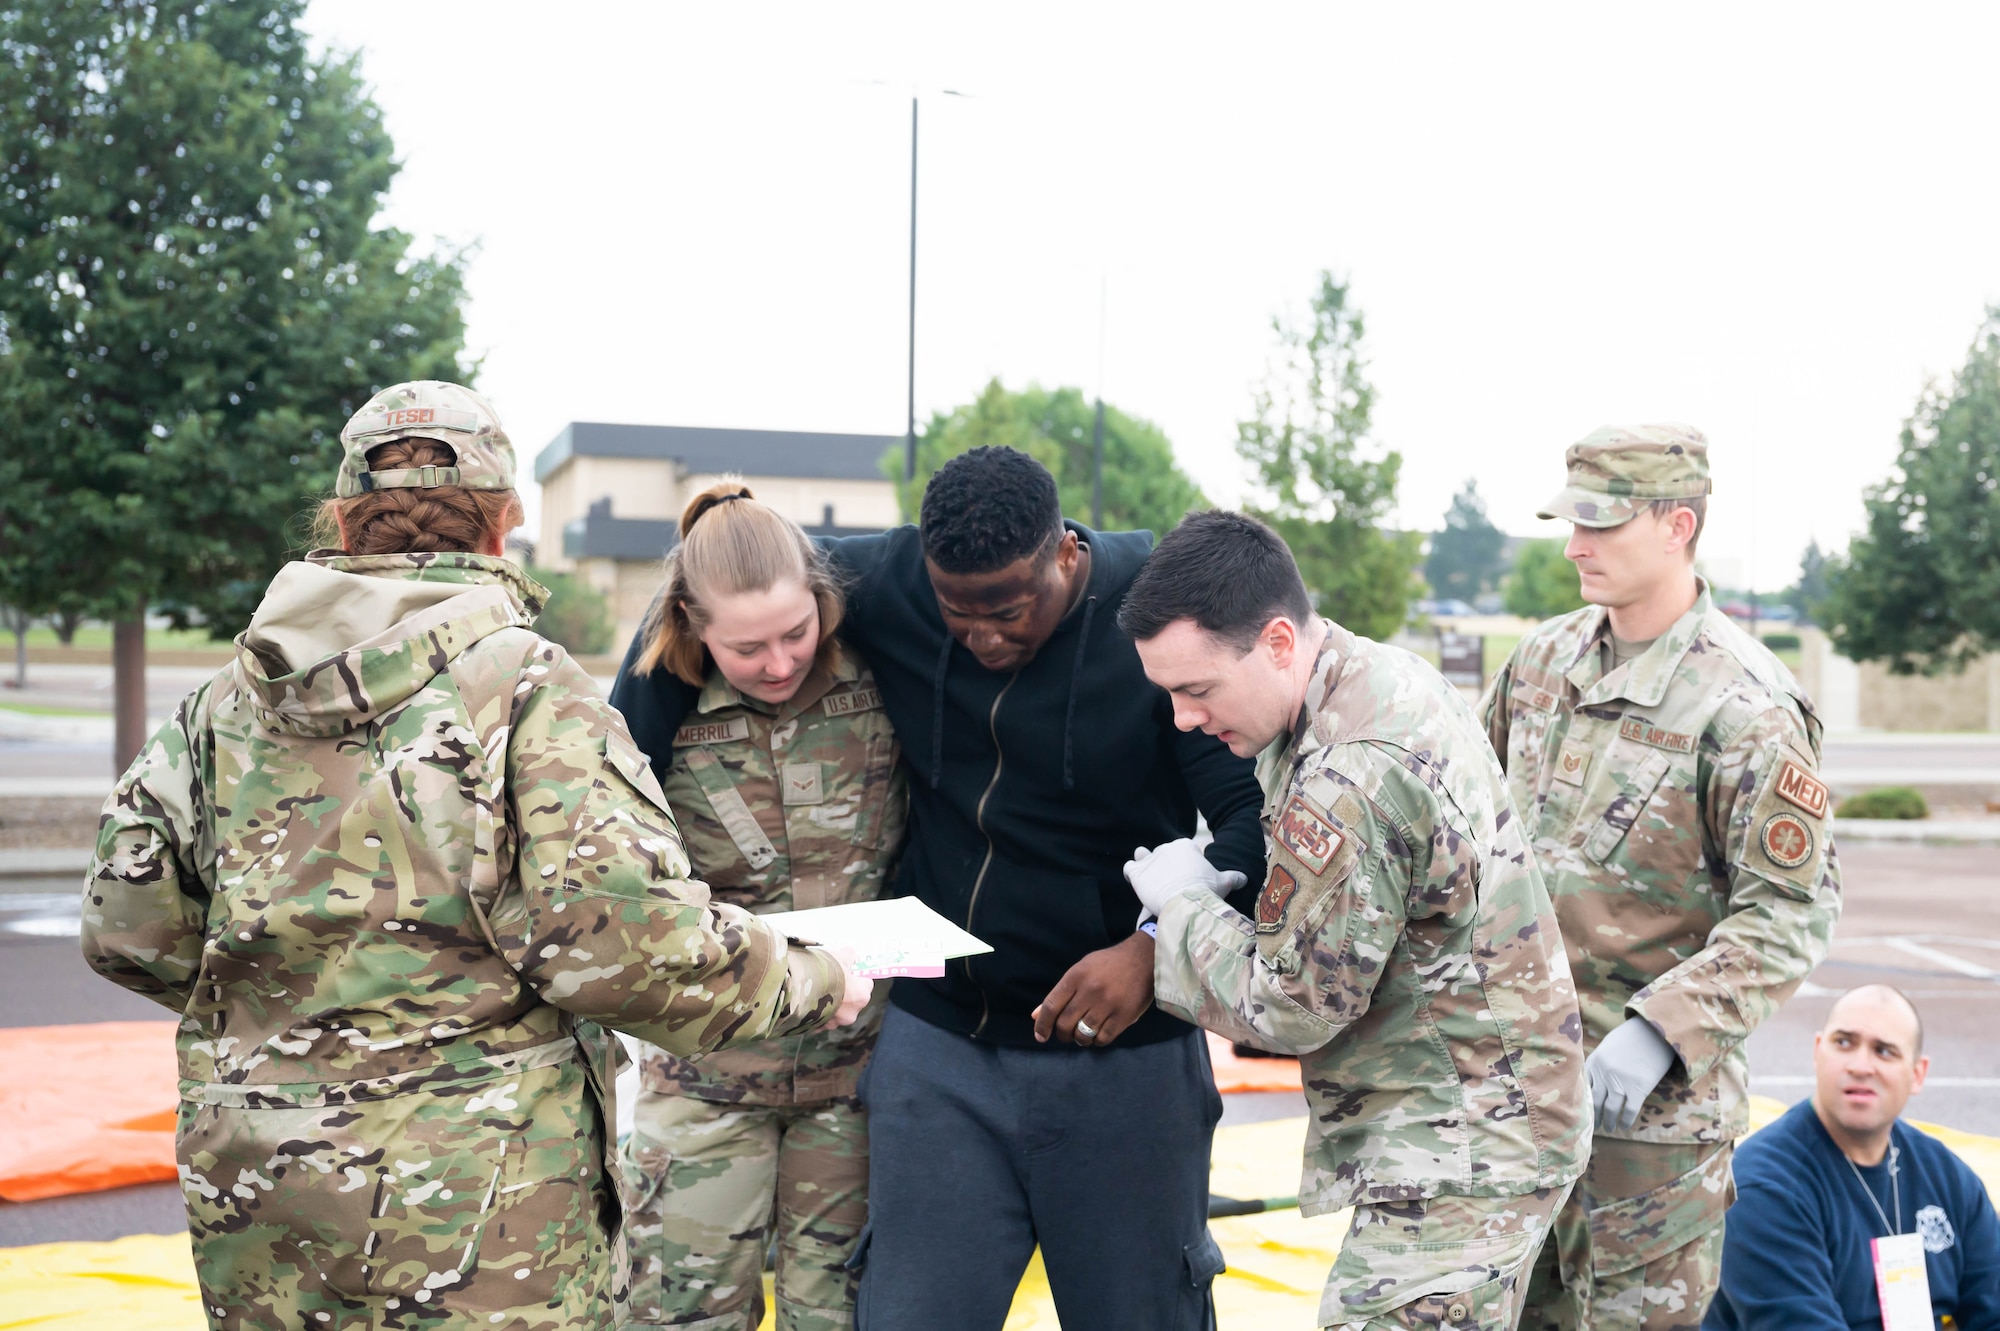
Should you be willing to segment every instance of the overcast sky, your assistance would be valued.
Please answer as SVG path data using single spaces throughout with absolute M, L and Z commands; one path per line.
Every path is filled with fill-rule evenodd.
M 314 0 L 306 24 L 335 49 L 359 51 L 404 164 L 387 217 L 424 240 L 479 243 L 470 278 L 470 341 L 525 463 L 570 419 L 898 434 L 904 429 L 910 89 L 923 90 L 916 395 L 919 417 L 970 399 L 988 379 L 1098 388 L 1113 402 L 1164 427 L 1187 471 L 1220 503 L 1244 494 L 1233 434 L 1271 350 L 1270 317 L 1301 308 L 1322 267 L 1346 276 L 1367 318 L 1378 442 L 1405 457 L 1399 523 L 1432 529 L 1467 476 L 1509 532 L 1559 535 L 1533 513 L 1562 483 L 1562 448 L 1603 422 L 1684 419 L 1709 433 L 1717 487 L 1703 553 L 1720 576 L 1783 586 L 1809 536 L 1837 548 L 1861 522 L 1861 491 L 1890 470 L 1899 429 L 1927 379 L 1951 374 L 2000 288 L 2000 194 L 1991 54 L 2000 48 L 2000 6 L 1344 6 L 726 6 Z

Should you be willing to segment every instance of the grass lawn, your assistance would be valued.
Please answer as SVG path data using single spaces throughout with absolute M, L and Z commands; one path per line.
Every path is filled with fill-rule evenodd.
M 49 706 L 15 701 L 0 696 L 0 710 L 26 715 L 58 717 L 101 717 L 107 713 L 96 711 Z
M 228 648 L 229 639 L 213 639 L 203 630 L 178 631 L 154 628 L 146 633 L 146 644 L 149 650 L 195 650 Z M 76 631 L 71 646 L 84 649 L 110 650 L 112 643 L 112 628 L 107 624 L 85 624 Z M 30 647 L 53 648 L 62 646 L 54 630 L 44 625 L 38 625 L 28 631 L 27 642 Z M 7 650 L 12 644 L 11 634 L 0 638 L 0 659 L 4 659 Z

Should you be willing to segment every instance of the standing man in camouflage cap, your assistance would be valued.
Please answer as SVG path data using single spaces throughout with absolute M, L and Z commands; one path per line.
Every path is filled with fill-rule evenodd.
M 1299 1203 L 1308 1217 L 1354 1206 L 1354 1222 L 1321 1300 L 1318 1326 L 1353 1331 L 1404 1328 L 1511 1331 L 1521 1315 L 1529 1271 L 1581 1169 L 1589 1131 L 1577 1005 L 1555 920 L 1501 774 L 1471 709 L 1429 664 L 1314 615 L 1293 556 L 1273 531 L 1240 513 L 1194 512 L 1161 542 L 1132 584 L 1119 614 L 1151 679 L 1171 694 L 1177 726 L 1217 736 L 1239 757 L 1257 756 L 1270 868 L 1251 917 L 1222 899 L 1227 880 L 1188 839 L 1140 850 L 1124 872 L 1149 913 L 1157 914 L 1156 1003 L 1227 1038 L 1300 1057 L 1311 1118 Z
M 1481 705 L 1561 923 L 1580 999 L 1596 1123 L 1592 1160 L 1539 1262 L 1524 1325 L 1695 1331 L 1718 1282 L 1723 1215 L 1732 1197 L 1731 1142 L 1748 1128 L 1745 1041 L 1824 957 L 1839 908 L 1838 869 L 1827 834 L 1828 792 L 1817 776 L 1821 726 L 1800 686 L 1767 649 L 1720 614 L 1692 564 L 1710 488 L 1706 439 L 1687 425 L 1601 428 L 1568 450 L 1568 485 L 1539 516 L 1575 524 L 1565 554 L 1578 567 L 1586 608 L 1542 624 L 1523 638 Z
M 565 651 L 529 628 L 547 593 L 502 556 L 504 536 L 519 520 L 511 447 L 488 403 L 460 385 L 423 381 L 382 391 L 348 424 L 330 520 L 342 542 L 278 572 L 225 669 L 189 696 L 140 754 L 106 803 L 83 905 L 82 951 L 98 973 L 176 1013 L 182 1095 L 175 1143 L 202 1301 L 212 1328 L 493 1327 L 576 1331 L 612 1324 L 626 1271 L 606 1139 L 617 1028 L 684 1055 L 852 1022 L 870 991 L 827 950 L 805 947 L 696 882 L 658 783 L 615 712 Z

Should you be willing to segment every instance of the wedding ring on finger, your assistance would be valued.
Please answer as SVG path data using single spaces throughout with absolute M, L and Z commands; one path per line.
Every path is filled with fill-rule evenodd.
M 1094 1041 L 1098 1033 L 1097 1029 L 1091 1026 L 1087 1021 L 1079 1020 L 1075 1027 L 1075 1034 L 1081 1041 Z

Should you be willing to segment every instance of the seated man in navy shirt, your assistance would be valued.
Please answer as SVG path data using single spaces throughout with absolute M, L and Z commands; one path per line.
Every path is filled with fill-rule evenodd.
M 1834 1004 L 1814 1044 L 1815 1093 L 1739 1145 L 1734 1166 L 1738 1194 L 1725 1233 L 1721 1286 L 1703 1324 L 1704 1331 L 1881 1331 L 1871 1239 L 1912 1232 L 1922 1239 L 1934 1324 L 1964 1331 L 2000 1331 L 2000 1224 L 1981 1180 L 1943 1144 L 1897 1120 L 1928 1074 L 1920 1018 L 1907 996 L 1885 984 L 1852 989 Z

